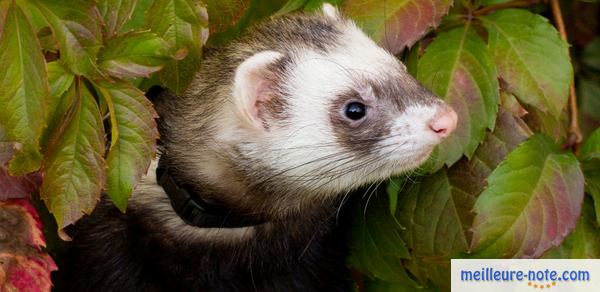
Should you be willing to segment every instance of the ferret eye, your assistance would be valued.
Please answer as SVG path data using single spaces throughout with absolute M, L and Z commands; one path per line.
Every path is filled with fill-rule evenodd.
M 367 110 L 365 105 L 359 102 L 351 102 L 353 103 L 349 103 L 346 107 L 345 112 L 346 117 L 347 117 L 352 120 L 359 120 L 363 118 L 366 114 L 366 110 Z

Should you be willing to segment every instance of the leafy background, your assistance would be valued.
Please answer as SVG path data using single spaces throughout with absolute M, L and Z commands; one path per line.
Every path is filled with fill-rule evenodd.
M 443 143 L 423 167 L 405 176 L 391 179 L 385 187 L 367 189 L 355 205 L 349 237 L 351 252 L 348 262 L 360 291 L 449 291 L 449 258 L 600 258 L 600 111 L 600 6 L 597 1 L 471 0 L 456 2 L 449 0 L 203 0 L 73 0 L 67 5 L 57 0 L 0 0 L 0 205 L 0 290 L 51 289 L 50 272 L 58 269 L 48 253 L 57 254 L 61 245 L 56 236 L 68 239 L 61 230 L 92 211 L 104 191 L 125 212 L 129 196 L 155 154 L 156 114 L 143 92 L 154 85 L 161 85 L 181 94 L 202 62 L 202 46 L 222 47 L 253 24 L 267 18 L 300 10 L 315 11 L 326 1 L 337 6 L 375 40 L 406 63 L 409 71 L 424 85 L 452 105 L 460 116 L 457 132 Z M 47 249 L 42 229 L 50 243 Z

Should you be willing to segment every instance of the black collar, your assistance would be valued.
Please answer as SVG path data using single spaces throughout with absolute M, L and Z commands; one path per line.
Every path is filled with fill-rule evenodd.
M 159 165 L 156 170 L 157 182 L 164 190 L 168 196 L 175 211 L 186 223 L 194 226 L 206 228 L 231 228 L 252 226 L 264 223 L 263 221 L 234 214 L 231 209 L 227 209 L 220 205 L 206 201 L 199 194 L 182 184 L 178 184 L 175 177 L 169 172 L 167 167 L 162 166 L 159 161 Z

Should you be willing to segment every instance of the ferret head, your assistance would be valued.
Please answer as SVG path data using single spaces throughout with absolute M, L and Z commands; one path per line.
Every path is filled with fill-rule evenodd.
M 407 73 L 405 66 L 394 56 L 374 43 L 351 21 L 342 17 L 334 7 L 325 5 L 320 15 L 295 15 L 274 19 L 256 28 L 229 49 L 229 62 L 233 62 L 230 79 L 218 80 L 225 85 L 214 90 L 223 96 L 210 122 L 210 142 L 189 154 L 185 162 L 189 164 L 215 187 L 242 197 L 261 196 L 268 204 L 299 206 L 306 200 L 328 197 L 414 169 L 426 160 L 434 147 L 455 129 L 458 117 L 450 107 L 423 87 Z M 207 85 L 190 91 L 189 95 L 206 94 L 212 86 Z M 265 193 L 276 196 L 264 199 Z M 228 59 L 221 56 L 220 63 Z M 195 111 L 196 115 L 207 114 Z

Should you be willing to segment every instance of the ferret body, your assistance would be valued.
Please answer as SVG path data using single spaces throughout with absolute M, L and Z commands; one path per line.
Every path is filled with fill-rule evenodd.
M 175 211 L 164 189 L 156 182 L 156 160 L 132 196 L 126 214 L 122 214 L 107 200 L 102 201 L 91 216 L 83 220 L 72 233 L 74 240 L 63 269 L 66 290 L 75 291 L 348 291 L 351 286 L 345 263 L 344 235 L 336 225 L 335 215 L 345 194 L 357 188 L 415 168 L 427 158 L 433 147 L 456 127 L 456 115 L 449 107 L 418 84 L 395 57 L 377 46 L 350 21 L 343 18 L 333 6 L 325 5 L 321 14 L 296 14 L 275 18 L 257 26 L 227 47 L 206 57 L 190 89 L 180 97 L 166 91 L 155 101 L 161 137 L 160 165 L 204 200 L 226 208 L 230 212 L 254 219 L 259 223 L 225 228 L 196 226 L 187 223 Z

